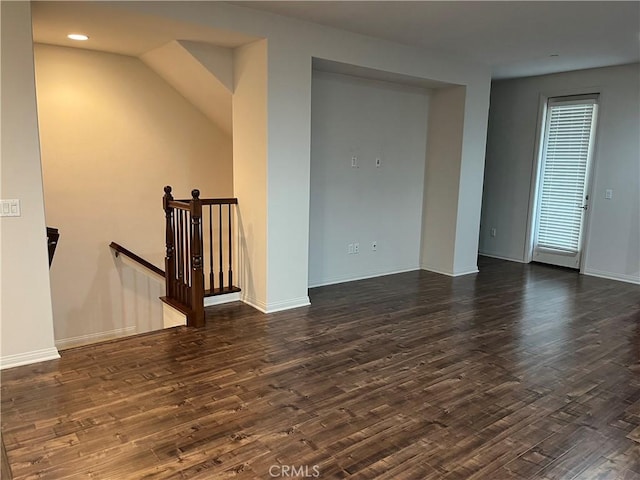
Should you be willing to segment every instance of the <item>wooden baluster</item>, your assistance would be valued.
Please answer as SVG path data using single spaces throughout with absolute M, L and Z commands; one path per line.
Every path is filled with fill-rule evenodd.
M 180 236 L 180 209 L 174 209 L 174 216 L 175 238 L 175 256 L 176 260 L 175 275 L 176 289 L 174 293 L 174 298 L 179 300 L 180 296 L 180 257 L 181 253 Z
M 229 261 L 228 282 L 228 286 L 230 290 L 233 286 L 232 259 L 232 212 L 231 214 L 232 205 L 228 203 L 228 249 Z
M 177 275 L 178 286 L 177 299 L 182 303 L 184 303 L 184 281 L 183 277 L 184 267 L 184 258 L 183 226 L 183 210 L 177 209 L 178 216 L 177 221 L 178 226 L 177 231 L 177 246 L 178 244 L 177 253 L 178 264 Z
M 224 283 L 223 262 L 223 240 L 222 217 L 222 205 L 218 205 L 219 215 L 219 288 L 221 292 L 224 288 Z
M 199 198 L 200 192 L 196 188 L 192 192 L 192 199 L 190 203 L 191 227 L 191 306 L 194 313 L 193 326 L 198 327 L 204 326 L 204 278 L 202 260 L 202 229 L 201 225 L 202 209 L 202 202 Z
M 184 285 L 184 303 L 190 307 L 190 285 L 189 278 L 190 260 L 189 253 L 190 231 L 189 212 L 183 211 L 183 263 L 184 271 L 183 269 Z
M 213 258 L 213 237 L 212 216 L 212 212 L 213 206 L 208 204 L 209 210 L 209 259 L 210 275 L 209 273 L 210 289 L 209 287 L 210 292 L 213 292 L 215 285 L 214 267 Z
M 173 200 L 172 192 L 172 186 L 165 186 L 164 189 L 165 194 L 163 198 L 163 207 L 165 211 L 166 235 L 165 239 L 166 245 L 165 268 L 165 280 L 166 286 L 165 291 L 167 298 L 174 298 L 175 294 L 175 270 L 176 266 L 174 236 L 174 217 L 173 208 L 169 206 L 169 202 Z
M 191 224 L 191 216 L 189 211 L 185 211 L 184 215 L 185 249 L 185 268 L 184 272 L 185 280 L 185 299 L 187 304 L 191 307 L 191 261 L 190 248 L 192 239 Z

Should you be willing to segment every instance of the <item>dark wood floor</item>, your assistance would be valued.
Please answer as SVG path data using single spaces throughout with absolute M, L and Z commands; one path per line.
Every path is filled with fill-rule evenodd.
M 311 290 L 312 306 L 266 316 L 238 302 L 210 310 L 207 325 L 203 330 L 173 329 L 63 352 L 59 360 L 2 372 L 2 432 L 15 479 L 152 479 L 287 478 L 283 473 L 307 474 L 308 478 L 407 479 L 640 479 L 640 287 L 571 273 L 562 269 L 481 259 L 481 273 L 454 279 L 427 272 L 414 272 Z

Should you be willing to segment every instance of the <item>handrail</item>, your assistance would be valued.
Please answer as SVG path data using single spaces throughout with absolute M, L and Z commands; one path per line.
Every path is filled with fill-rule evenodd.
M 161 269 L 156 266 L 115 242 L 111 242 L 109 246 L 115 251 L 116 257 L 121 254 L 127 257 L 145 267 L 160 276 L 165 277 L 165 272 Z
M 169 200 L 167 204 L 169 207 L 189 211 L 191 207 L 190 202 L 191 201 L 181 200 Z
M 227 205 L 238 204 L 238 198 L 213 198 L 211 199 L 200 199 L 203 206 L 204 205 Z M 176 202 L 180 202 L 182 204 L 189 204 L 190 200 L 174 200 L 169 204 L 173 206 Z

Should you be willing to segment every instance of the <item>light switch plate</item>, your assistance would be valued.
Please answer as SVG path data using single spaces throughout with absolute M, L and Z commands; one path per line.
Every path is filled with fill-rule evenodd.
M 16 199 L 10 199 L 6 200 L 0 200 L 0 217 L 17 217 L 21 216 L 20 207 L 20 200 Z

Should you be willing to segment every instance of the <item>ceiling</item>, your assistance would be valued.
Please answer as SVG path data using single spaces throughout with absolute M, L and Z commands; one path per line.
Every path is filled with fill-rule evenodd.
M 235 32 L 219 30 L 195 24 L 181 22 L 162 17 L 139 14 L 129 10 L 117 8 L 112 5 L 95 2 L 69 2 L 37 1 L 32 3 L 32 18 L 34 42 L 95 50 L 134 56 L 139 56 L 175 40 L 193 41 L 213 44 L 217 46 L 233 48 L 253 41 L 257 38 Z M 90 42 L 79 42 L 67 39 L 66 35 L 73 32 L 90 34 Z
M 234 4 L 292 17 L 413 46 L 460 56 L 491 66 L 494 78 L 510 78 L 629 63 L 640 61 L 640 2 L 584 1 L 497 1 L 267 1 L 241 1 Z
M 491 66 L 494 79 L 510 78 L 636 62 L 640 61 L 640 2 L 582 1 L 575 2 L 483 1 L 472 2 L 462 1 L 331 1 L 241 1 L 232 4 L 296 18 L 434 51 L 451 54 Z M 36 42 L 87 48 L 137 56 L 177 39 L 204 42 L 232 48 L 254 39 L 234 32 L 214 30 L 202 26 L 177 22 L 161 17 L 141 16 L 125 9 L 107 8 L 95 2 L 34 2 L 33 11 L 34 38 Z M 91 45 L 79 45 L 65 38 L 66 34 L 75 30 L 91 32 Z

